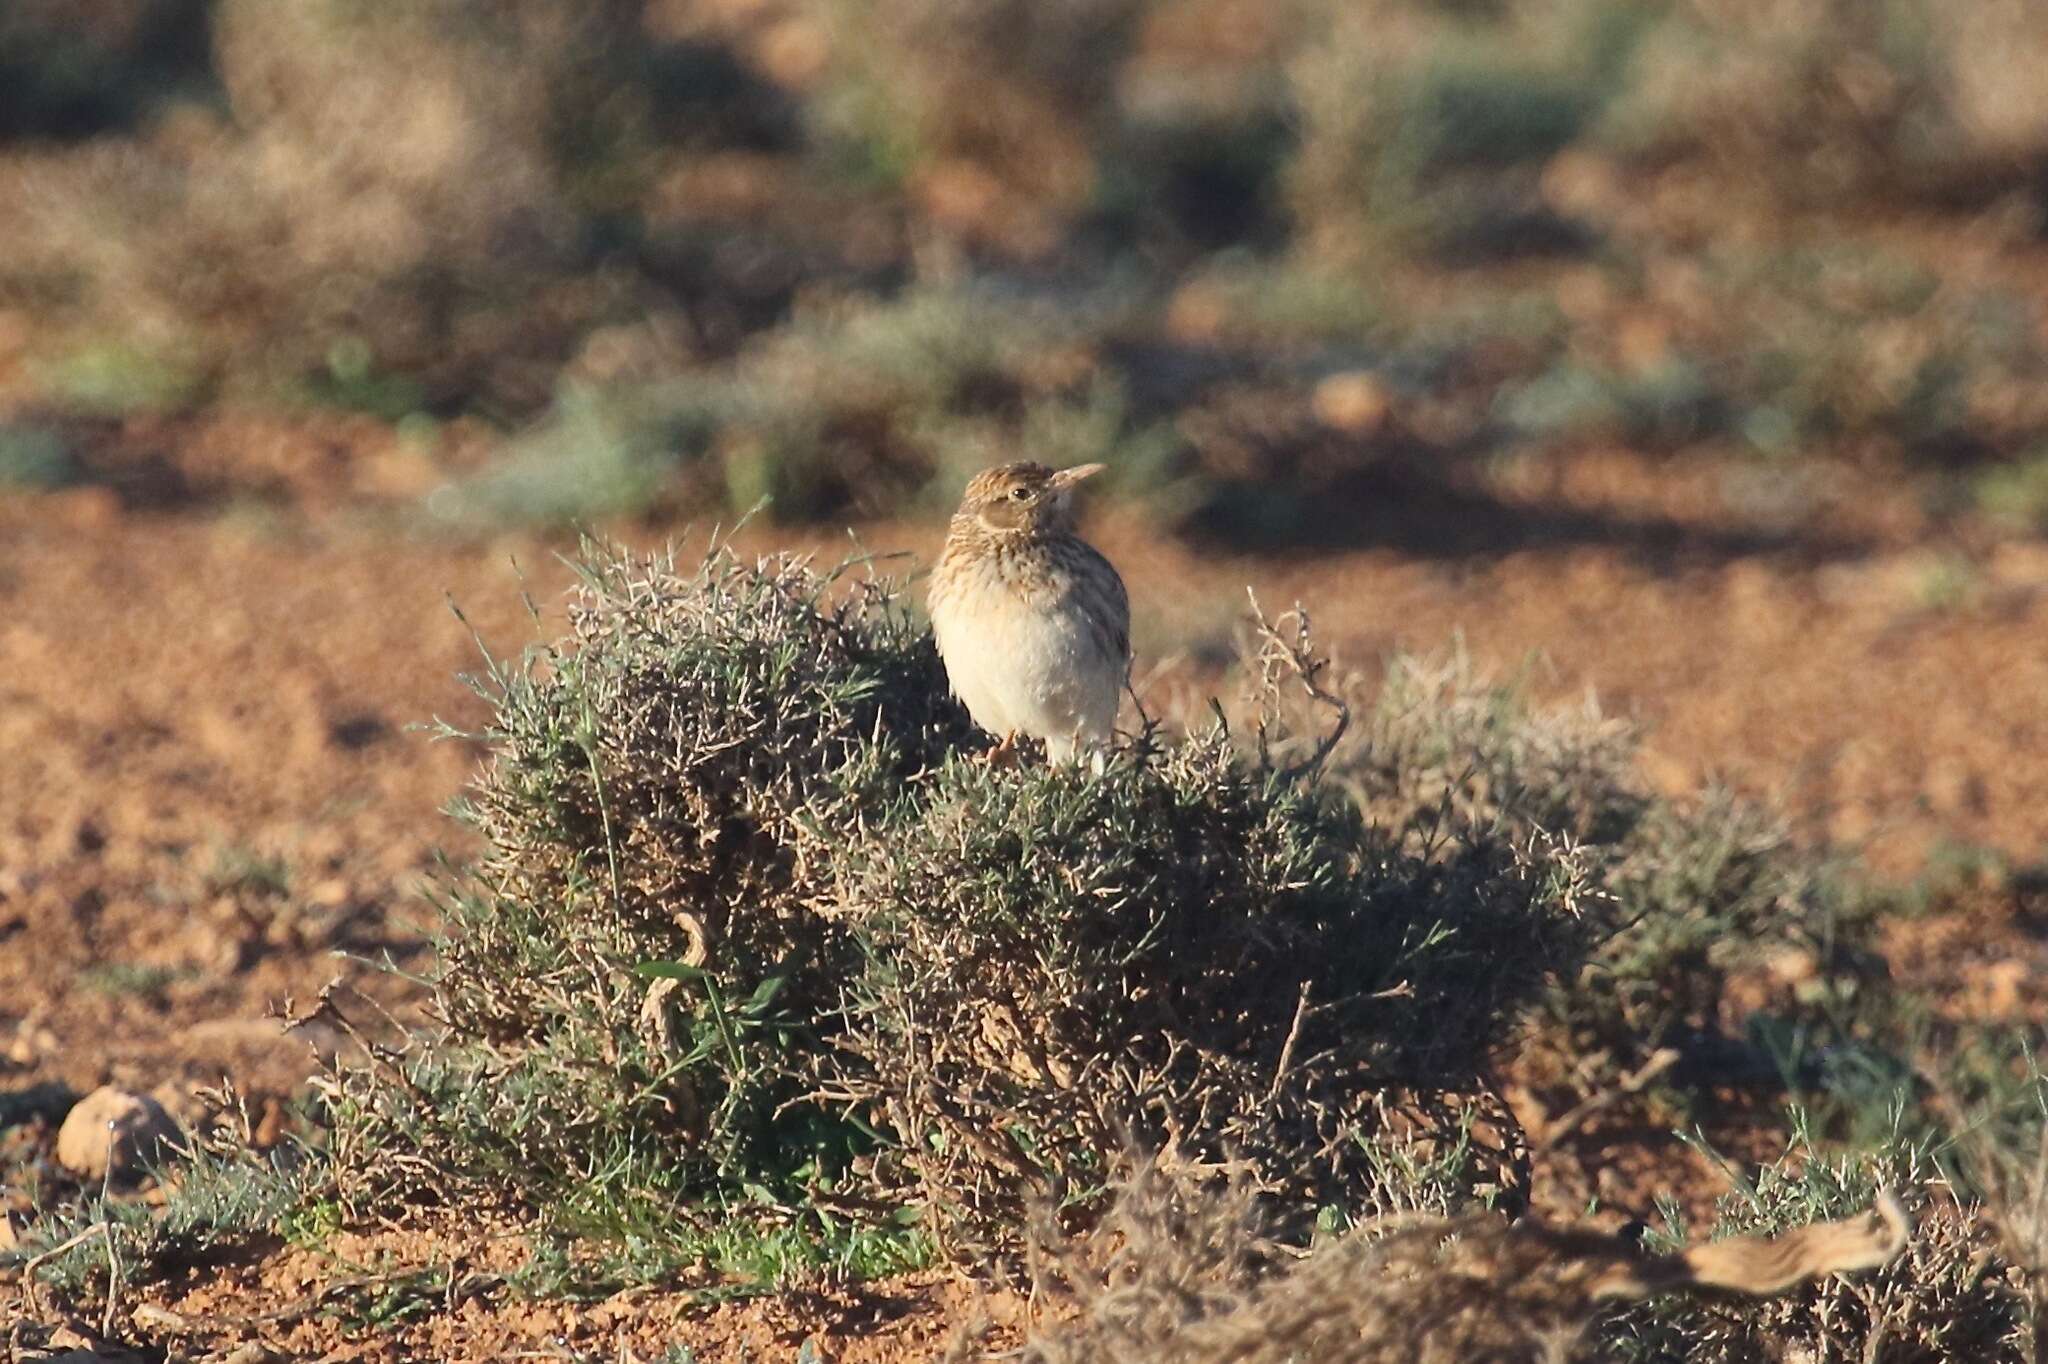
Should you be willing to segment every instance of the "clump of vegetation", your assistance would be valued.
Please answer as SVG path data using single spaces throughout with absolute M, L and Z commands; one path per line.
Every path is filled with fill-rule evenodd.
M 65 486 L 79 480 L 82 471 L 69 443 L 59 431 L 41 425 L 8 423 L 0 426 L 0 486 L 17 490 L 46 490 Z
M 210 1115 L 180 1137 L 174 1154 L 156 1174 L 162 1197 L 147 1202 L 89 1187 L 78 1200 L 45 1211 L 26 1243 L 0 1254 L 6 1260 L 35 1267 L 26 1280 L 29 1301 L 45 1290 L 76 1300 L 94 1294 L 118 1298 L 121 1279 L 133 1280 L 213 1253 L 222 1242 L 291 1229 L 322 1213 L 321 1192 L 327 1184 L 324 1162 L 294 1137 L 265 1152 L 253 1148 L 253 1125 L 241 1096 L 228 1084 L 218 1091 L 201 1091 Z
M 1611 353 L 1592 365 L 1560 354 L 1545 373 L 1505 390 L 1501 405 L 1532 436 L 1582 435 L 1601 428 L 1643 444 L 1676 448 L 1720 432 L 1735 435 L 1759 453 L 1778 458 L 1817 444 L 1857 460 L 1967 469 L 2034 446 L 2048 431 L 2048 409 L 2035 393 L 2048 361 L 2033 324 L 2009 299 L 1938 275 L 1885 253 L 1814 250 L 1760 252 L 1707 248 L 1694 258 L 1712 284 L 1716 307 L 1703 309 L 1682 277 L 1656 268 L 1618 286 L 1610 315 L 1637 328 L 1642 355 Z
M 1084 1199 L 1101 1186 L 1120 1130 L 1170 1142 L 1179 1160 L 1241 1164 L 1292 1207 L 1358 1207 L 1383 1175 L 1375 1139 L 1389 1123 L 1385 1102 L 1399 1086 L 1443 1092 L 1469 1085 L 1501 1022 L 1574 943 L 1573 878 L 1568 854 L 1475 840 L 1433 867 L 1403 858 L 1372 838 L 1349 805 L 1242 756 L 1219 727 L 1097 777 L 1054 772 L 1018 779 L 949 764 L 891 837 L 861 849 L 842 894 L 859 918 L 870 965 L 851 988 L 854 1019 L 842 1047 L 859 1065 L 835 1067 L 832 1090 L 885 1113 L 915 1200 L 983 1235 L 1022 1219 L 1021 1193 L 1050 1185 Z M 1518 962 L 1494 950 L 1513 936 L 1530 948 Z
M 1720 1200 L 1709 1243 L 1744 1235 L 1779 1235 L 1868 1204 L 1891 1190 L 1902 1196 L 1915 1232 L 1895 1261 L 1864 1281 L 1831 1276 L 1781 1298 L 1755 1303 L 1704 1299 L 1667 1299 L 1635 1308 L 1602 1329 L 1613 1358 L 1645 1361 L 1672 1357 L 1717 1361 L 1752 1360 L 1766 1351 L 1806 1351 L 1818 1357 L 1993 1361 L 2012 1364 L 2031 1358 L 2030 1344 L 2040 1319 L 2034 1301 L 2043 1261 L 2016 1256 L 1998 1243 L 1990 1213 L 1972 1200 L 1972 1186 L 1951 1174 L 1946 1142 L 1933 1135 L 1899 1131 L 1867 1153 L 1820 1150 L 1796 1110 L 1784 1151 L 1747 1177 L 1733 1173 L 1737 1187 Z M 1645 1238 L 1648 1249 L 1665 1250 L 1687 1241 L 1683 1220 L 1667 1210 L 1665 1224 Z
M 1342 10 L 1319 41 L 1305 44 L 1291 72 L 1302 129 L 1289 187 L 1304 248 L 1311 258 L 1346 266 L 1385 262 L 1413 253 L 1481 257 L 1576 244 L 1575 228 L 1549 212 L 1538 190 L 1538 174 L 1551 156 L 1573 144 L 1625 82 L 1630 52 L 1648 18 L 1638 8 L 1595 3 L 1570 6 L 1569 22 L 1468 21 L 1444 8 L 1383 0 Z
M 1796 956 L 1808 969 L 1795 1000 L 1788 985 L 1773 1002 L 1818 1026 L 1830 1016 L 1829 1004 L 1853 992 L 1864 963 L 1873 900 L 1816 858 L 1794 851 L 1783 825 L 1763 811 L 1711 791 L 1687 808 L 1650 796 L 1634 770 L 1636 732 L 1588 702 L 1576 710 L 1534 711 L 1517 685 L 1480 678 L 1461 656 L 1395 662 L 1372 698 L 1360 696 L 1361 732 L 1332 756 L 1330 769 L 1372 820 L 1415 856 L 1434 860 L 1458 830 L 1478 830 L 1513 846 L 1557 840 L 1582 858 L 1585 887 L 1577 901 L 1595 945 L 1576 971 L 1545 994 L 1534 1041 L 1570 1061 L 1559 1081 L 1594 1090 L 1644 1063 L 1659 1047 L 1676 1046 L 1725 1078 L 1777 1079 L 1775 1062 L 1750 1042 L 1722 1037 L 1730 983 Z
M 1885 195 L 1978 205 L 2011 195 L 2039 197 L 2034 168 L 2048 144 L 2048 105 L 2026 77 L 2048 49 L 2048 24 L 2026 6 L 1951 6 L 1935 0 L 1746 0 L 1647 7 L 1597 0 L 1543 8 L 1382 1 L 1347 8 L 1326 33 L 1303 45 L 1291 73 L 1303 131 L 1291 178 L 1297 221 L 1318 254 L 1438 252 L 1458 256 L 1576 244 L 1569 224 L 1550 215 L 1537 176 L 1560 151 L 1604 151 L 1645 170 L 1691 165 L 1807 206 Z
M 1610 144 L 1645 162 L 1695 157 L 1807 206 L 1886 194 L 1974 203 L 2028 188 L 2026 167 L 2048 150 L 2048 102 L 2030 77 L 2048 52 L 2048 20 L 2026 5 L 1953 6 L 1934 0 L 1894 0 L 1872 5 L 1850 0 L 1745 0 L 1732 4 L 1682 0 L 1646 37 L 1629 95 L 1610 110 L 1603 136 Z
M 1115 119 L 1117 78 L 1151 0 L 1065 0 L 1052 6 L 1025 0 L 895 0 L 882 4 L 821 0 L 812 7 L 831 40 L 834 67 L 811 110 L 828 146 L 840 148 L 842 161 L 865 175 L 889 182 L 948 175 L 974 189 L 977 175 L 1014 194 L 1003 207 L 1037 220 L 1032 233 L 1007 229 L 1013 241 L 1043 245 L 1045 233 L 1085 204 L 1094 188 L 1097 154 Z M 977 227 L 1002 240 L 994 212 L 954 225 Z
M 916 1216 L 926 1243 L 963 1257 L 1010 1245 L 1033 1197 L 1099 1200 L 1129 1139 L 1194 1168 L 1237 1168 L 1281 1206 L 1345 1218 L 1418 1181 L 1514 1201 L 1520 1146 L 1511 1119 L 1474 1099 L 1481 1065 L 1527 1021 L 1574 1063 L 1560 1082 L 1598 1089 L 1660 1048 L 1719 1033 L 1730 980 L 1776 953 L 1809 952 L 1802 1018 L 1854 984 L 1853 933 L 1837 929 L 1843 888 L 1787 853 L 1775 828 L 1734 804 L 1687 813 L 1644 795 L 1629 776 L 1630 734 L 1594 711 L 1544 718 L 1458 667 L 1399 662 L 1382 683 L 1324 687 L 1304 637 L 1267 628 L 1249 674 L 1259 684 L 1238 725 L 1145 735 L 1100 770 L 984 770 L 928 642 L 884 584 L 777 559 L 746 565 L 717 548 L 695 569 L 591 549 L 570 640 L 486 672 L 497 758 L 464 807 L 492 851 L 448 897 L 435 1033 L 340 1085 L 336 1150 L 349 1197 L 508 1193 L 575 1227 L 648 1235 L 683 1207 L 803 1207 L 816 1198 Z M 1356 734 L 1330 736 L 1313 718 L 1334 705 L 1362 715 Z M 1427 1177 L 1405 1156 L 1432 1144 L 1448 1161 Z
M 430 501 L 430 510 L 458 522 L 480 519 L 547 522 L 709 507 L 748 513 L 763 504 L 776 520 L 801 521 L 837 514 L 880 515 L 920 501 L 935 487 L 950 501 L 971 471 L 996 461 L 995 447 L 1053 463 L 1113 459 L 1127 484 L 1145 485 L 1165 477 L 1173 451 L 1129 413 L 1110 379 L 1086 384 L 1095 339 L 1115 326 L 1123 305 L 1115 296 L 1058 298 L 992 285 L 914 284 L 887 299 L 849 298 L 805 307 L 785 328 L 757 339 L 729 363 L 640 383 L 567 389 L 548 418 L 513 442 L 499 463 Z
M 1590 1327 L 1620 1304 L 1679 1289 L 1769 1296 L 1818 1276 L 1882 1266 L 1900 1252 L 1907 1231 L 1896 1207 L 1765 1237 L 1736 1238 L 1682 1252 L 1649 1256 L 1620 1238 L 1479 1217 L 1397 1212 L 1361 1225 L 1300 1260 L 1283 1255 L 1256 1200 L 1241 1182 L 1206 1186 L 1141 1165 L 1095 1238 L 1068 1242 L 1044 1233 L 1042 1285 L 1073 1295 L 1083 1310 L 1028 1342 L 1022 1358 L 1044 1364 L 1143 1358 L 1198 1362 L 1326 1360 L 1341 1364 L 1498 1360 L 1518 1364 L 1590 1358 L 1579 1349 Z M 1730 1316 L 1770 1309 L 1728 1298 Z M 952 1359 L 970 1357 L 965 1339 Z
M 626 14 L 620 6 L 487 5 L 453 0 L 393 8 L 322 2 L 285 6 L 227 0 L 213 11 L 213 69 L 224 89 L 229 121 L 190 107 L 148 139 L 110 140 L 21 167 L 20 266 L 71 279 L 95 328 L 217 367 L 293 377 L 316 372 L 338 340 L 365 350 L 380 366 L 426 377 L 436 394 L 474 389 L 528 348 L 563 347 L 562 327 L 535 327 L 534 296 L 551 296 L 559 311 L 590 306 L 562 290 L 566 270 L 581 260 L 583 219 L 562 159 L 576 130 L 595 120 Z
M 1510 1012 L 1581 947 L 1577 861 L 1561 846 L 1452 835 L 1434 859 L 1415 858 L 1374 833 L 1308 756 L 1283 762 L 1284 727 L 1269 714 L 1248 754 L 1223 730 L 1140 742 L 1096 771 L 986 772 L 967 759 L 977 743 L 944 688 L 933 648 L 883 584 L 776 559 L 745 565 L 720 548 L 694 569 L 591 550 L 569 640 L 486 673 L 496 760 L 463 807 L 492 850 L 449 898 L 436 997 L 442 1028 L 339 1086 L 336 1146 L 348 1196 L 510 1194 L 568 1224 L 649 1235 L 680 1206 L 831 1200 L 913 1213 L 954 1254 L 1013 1244 L 1020 1210 L 1048 1187 L 1085 1204 L 1102 1190 L 1123 1140 L 1170 1145 L 1194 1162 L 1237 1161 L 1297 1210 L 1362 1207 L 1390 1170 L 1373 1140 L 1403 1113 L 1460 1143 L 1476 1108 L 1459 1097 Z M 1300 639 L 1281 670 L 1311 667 Z M 1512 1175 L 1496 1167 L 1474 1176 L 1503 1189 Z
M 945 696 L 935 652 L 876 583 L 845 584 L 792 560 L 750 565 L 716 549 L 695 569 L 592 550 L 569 641 L 516 663 L 491 665 L 479 684 L 497 708 L 488 739 L 500 757 L 461 809 L 493 849 L 449 903 L 437 995 L 450 1033 L 408 1062 L 406 1083 L 360 1095 L 363 1111 L 342 1123 L 367 1157 L 392 1141 L 418 1152 L 416 1167 L 400 1156 L 382 1181 L 428 1190 L 447 1179 L 567 1195 L 572 1218 L 583 1201 L 662 1199 L 718 1187 L 789 1186 L 806 1162 L 859 1134 L 801 1105 L 804 1063 L 857 960 L 854 942 L 819 910 L 833 883 L 833 847 L 912 774 L 967 737 L 963 718 Z

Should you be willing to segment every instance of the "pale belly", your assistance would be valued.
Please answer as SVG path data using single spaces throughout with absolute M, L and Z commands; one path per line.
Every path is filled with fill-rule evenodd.
M 1021 602 L 984 600 L 972 614 L 955 611 L 934 614 L 935 634 L 951 687 L 979 726 L 999 736 L 1015 733 L 1043 740 L 1055 761 L 1071 754 L 1077 741 L 1097 744 L 1111 735 L 1120 699 L 1123 670 L 1105 655 L 1087 621 L 1076 612 L 1034 613 Z

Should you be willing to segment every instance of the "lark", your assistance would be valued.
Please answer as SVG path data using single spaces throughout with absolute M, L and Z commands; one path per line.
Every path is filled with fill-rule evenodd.
M 1019 737 L 1041 740 L 1054 764 L 1105 743 L 1111 735 L 1130 667 L 1129 606 L 1125 584 L 1108 560 L 1076 534 L 1073 488 L 1105 467 L 1092 463 L 1056 471 L 1040 464 L 1021 461 L 986 470 L 969 481 L 931 580 L 927 604 L 950 685 L 977 724 L 1001 740 L 997 753 L 1008 754 Z

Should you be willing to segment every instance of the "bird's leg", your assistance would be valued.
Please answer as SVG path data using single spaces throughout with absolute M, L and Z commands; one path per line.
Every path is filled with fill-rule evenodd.
M 999 769 L 1015 766 L 1020 759 L 1016 746 L 1017 732 L 1012 730 L 1005 733 L 995 748 L 986 751 L 982 756 L 982 762 L 992 769 Z

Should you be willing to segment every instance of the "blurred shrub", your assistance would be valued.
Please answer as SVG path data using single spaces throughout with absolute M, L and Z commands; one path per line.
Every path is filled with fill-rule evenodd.
M 1267 4 L 1235 0 L 1166 0 L 1149 6 L 1134 53 L 1118 81 L 1119 119 L 1103 150 L 1093 220 L 1143 251 L 1168 258 L 1244 245 L 1270 251 L 1282 245 L 1288 229 L 1284 176 L 1295 149 L 1297 122 L 1285 69 L 1288 56 L 1316 26 L 1312 7 L 1289 3 Z
M 1549 213 L 1538 194 L 1536 173 L 1552 155 L 1573 143 L 1626 82 L 1632 49 L 1651 17 L 1648 7 L 1598 0 L 1572 5 L 1562 18 L 1554 7 L 1506 8 L 1478 19 L 1408 0 L 1377 0 L 1333 11 L 1325 34 L 1305 44 L 1291 71 L 1300 127 L 1300 148 L 1290 175 L 1290 198 L 1306 252 L 1337 264 L 1416 251 L 1464 258 L 1576 245 L 1576 229 Z
M 2012 190 L 2039 196 L 2048 159 L 2048 100 L 2034 76 L 2048 55 L 2048 14 L 2022 0 L 1955 5 L 1938 0 L 1687 0 L 1655 5 L 1590 0 L 1564 5 L 1435 5 L 1416 0 L 1379 0 L 1344 10 L 1324 37 L 1305 45 L 1292 70 L 1303 138 L 1292 190 L 1298 219 L 1319 249 L 1347 251 L 1389 235 L 1414 248 L 1470 252 L 1569 240 L 1541 223 L 1525 172 L 1569 147 L 1603 147 L 1645 168 L 1698 160 L 1731 186 L 1758 184 L 1809 207 L 1838 204 L 1842 195 L 1902 195 L 1977 203 Z
M 886 299 L 851 297 L 806 306 L 786 327 L 760 337 L 729 364 L 653 381 L 565 391 L 550 417 L 512 445 L 503 461 L 466 485 L 440 493 L 430 509 L 449 518 L 556 521 L 665 508 L 721 507 L 744 513 L 769 498 L 771 515 L 791 522 L 844 513 L 884 515 L 914 501 L 929 485 L 942 489 L 937 500 L 954 498 L 968 471 L 991 462 L 992 441 L 1021 438 L 1048 457 L 1114 455 L 1126 479 L 1143 479 L 1169 459 L 1156 440 L 1124 442 L 1123 409 L 1080 407 L 1095 335 L 1114 325 L 1123 305 L 1115 296 L 1059 297 L 1024 287 L 918 284 Z M 1076 423 L 1051 417 L 1070 408 L 1083 414 Z
M 45 426 L 22 423 L 0 423 L 0 488 L 33 491 L 62 487 L 76 480 L 81 471 L 68 442 L 59 431 Z
M 1256 97 L 1221 108 L 1176 108 L 1129 112 L 1105 157 L 1093 204 L 1096 218 L 1119 228 L 1132 243 L 1180 245 L 1195 252 L 1251 245 L 1269 248 L 1279 245 L 1287 230 L 1284 177 L 1296 143 L 1291 110 L 1278 97 Z
M 1736 306 L 1717 309 L 1721 321 L 1710 330 L 1746 408 L 1782 414 L 1797 430 L 1855 453 L 1901 456 L 1924 465 L 1965 466 L 2048 438 L 2048 403 L 2039 386 L 2048 375 L 2048 349 L 2027 310 L 2005 294 L 1923 277 L 1902 292 L 1887 285 L 1884 260 L 1863 253 L 1856 256 L 1789 255 L 1748 269 L 1735 257 L 1721 287 Z M 1746 346 L 1735 342 L 1738 327 L 1749 336 Z
M 960 227 L 979 226 L 984 235 L 1040 247 L 1055 226 L 1086 203 L 1094 188 L 1097 147 L 1112 125 L 1118 76 L 1151 0 L 814 0 L 813 13 L 830 38 L 831 69 L 810 110 L 824 139 L 856 171 L 889 183 L 917 183 L 929 204 Z M 1003 214 L 1028 216 L 1031 222 L 1001 222 Z M 981 184 L 989 178 L 996 184 L 994 202 Z
M 24 168 L 23 258 L 77 279 L 104 326 L 151 345 L 174 346 L 201 363 L 294 375 L 317 371 L 338 339 L 364 349 L 377 366 L 420 376 L 438 393 L 517 374 L 520 364 L 563 350 L 563 323 L 603 302 L 602 290 L 566 288 L 563 272 L 580 261 L 582 217 L 567 191 L 562 153 L 576 146 L 575 131 L 604 115 L 608 66 L 630 31 L 630 6 L 487 5 L 465 0 L 367 7 L 339 0 L 223 0 L 214 11 L 215 64 L 228 101 L 230 124 L 190 111 L 145 142 L 106 143 Z
M 1678 0 L 1646 36 L 1628 94 L 1609 108 L 1601 133 L 1610 144 L 1641 160 L 1704 157 L 1722 173 L 1814 207 L 1838 203 L 1841 196 L 1915 195 L 1976 200 L 2017 189 L 2039 193 L 2041 169 L 2048 163 L 2048 96 L 2037 76 L 2048 55 L 2048 12 L 2024 0 L 1992 0 L 1963 4 L 1926 0 Z
M 209 0 L 13 0 L 0 10 L 0 139 L 82 137 L 132 127 L 170 96 L 202 90 L 207 83 L 206 16 Z
M 1380 293 L 1355 272 L 1329 270 L 1285 253 L 1262 256 L 1240 251 L 1215 252 L 1182 287 L 1167 315 L 1168 327 L 1195 341 L 1220 341 L 1254 345 L 1287 346 L 1307 341 L 1336 344 L 1355 343 L 1377 338 L 1388 323 L 1386 302 Z
M 308 270 L 350 273 L 368 270 L 398 274 L 427 262 L 459 271 L 530 252 L 544 262 L 571 228 L 549 161 L 553 99 L 591 54 L 578 46 L 596 36 L 557 8 L 532 5 L 488 6 L 453 0 L 392 8 L 323 3 L 280 6 L 257 0 L 225 0 L 216 17 L 216 60 L 235 120 L 247 138 L 239 150 L 268 200 L 289 215 L 289 256 Z
M 1724 395 L 1716 392 L 1700 367 L 1689 359 L 1675 357 L 1644 372 L 1628 373 L 1563 360 L 1530 379 L 1503 389 L 1495 410 L 1516 432 L 1533 437 L 1597 435 L 1623 440 L 1638 447 L 1669 448 L 1718 433 L 1728 420 Z
M 2012 464 L 1986 471 L 1976 479 L 1974 490 L 1977 503 L 1992 514 L 2018 526 L 2048 533 L 2048 452 L 2036 449 Z
M 89 414 L 115 416 L 144 411 L 183 408 L 206 396 L 209 377 L 204 367 L 166 343 L 106 341 L 83 343 L 36 366 L 38 380 L 51 396 L 66 409 Z
M 1868 463 L 1906 463 L 1962 470 L 2031 448 L 2048 437 L 2048 348 L 2028 309 L 2009 295 L 1940 275 L 1886 252 L 1842 248 L 1754 249 L 1718 244 L 1681 252 L 1653 239 L 1634 243 L 1642 254 L 1632 267 L 1603 277 L 1600 302 L 1580 306 L 1567 345 L 1550 348 L 1543 370 L 1509 379 L 1496 398 L 1496 413 L 1524 436 L 1539 439 L 1606 437 L 1671 449 L 1726 433 L 1775 458 L 1819 451 Z
M 429 517 L 458 526 L 495 523 L 563 524 L 595 518 L 648 513 L 678 496 L 672 481 L 686 454 L 704 440 L 715 410 L 708 403 L 686 402 L 681 394 L 666 390 L 658 403 L 634 403 L 623 396 L 567 389 L 538 428 L 508 441 L 493 464 L 463 482 L 435 490 L 424 504 Z

